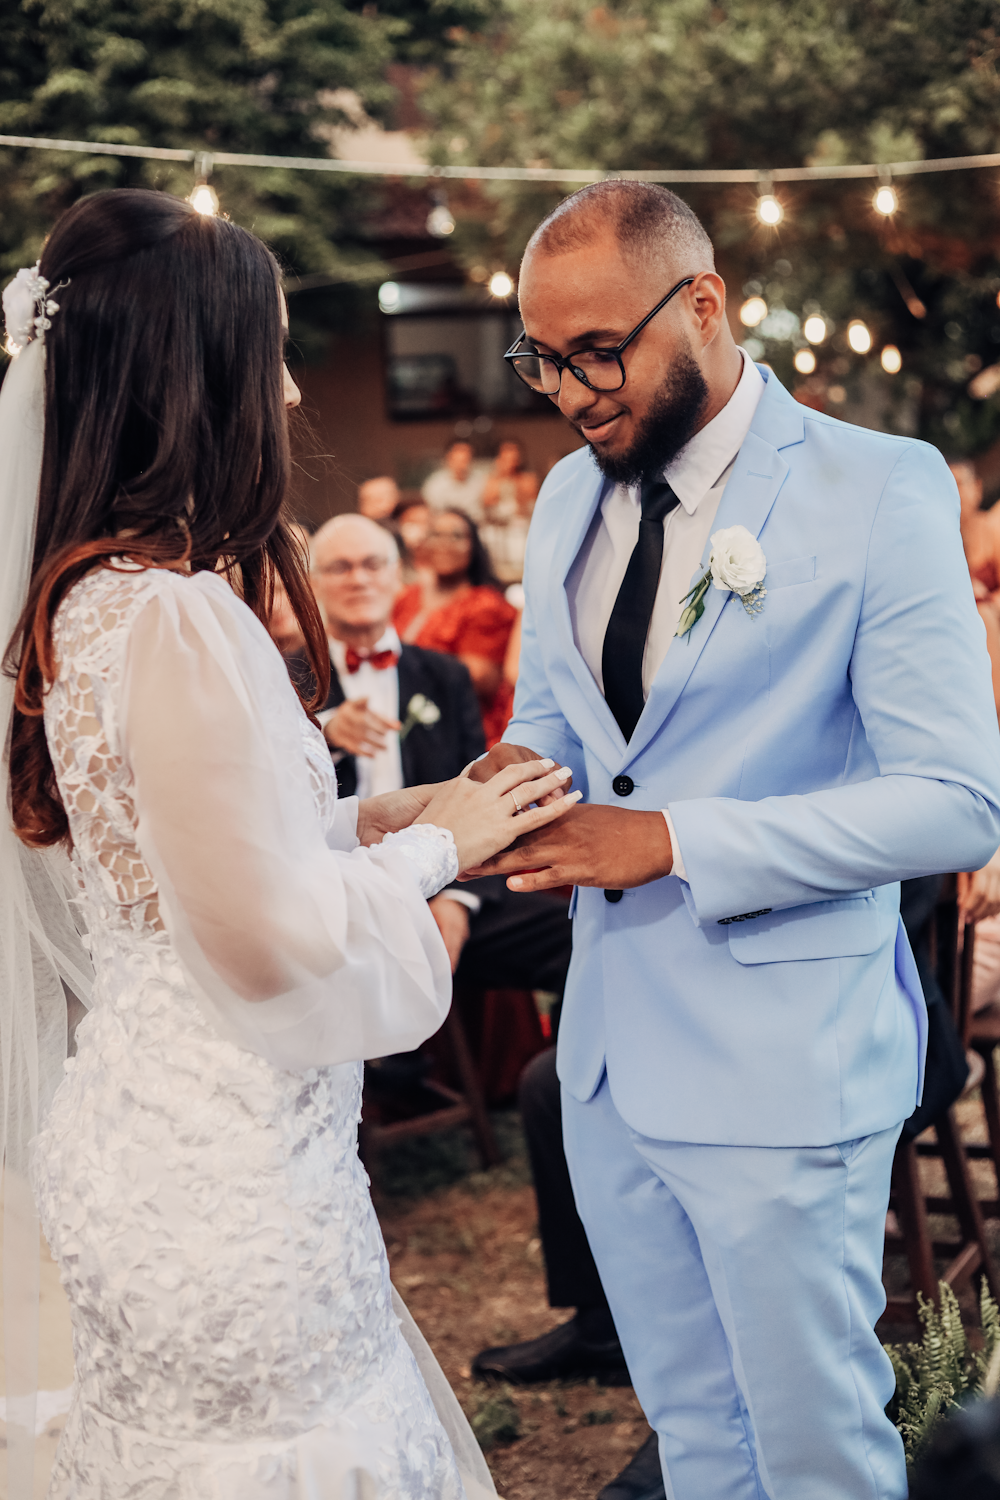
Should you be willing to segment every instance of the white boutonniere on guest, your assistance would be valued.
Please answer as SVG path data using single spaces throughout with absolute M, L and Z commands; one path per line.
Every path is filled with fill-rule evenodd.
M 765 555 L 757 539 L 741 524 L 717 531 L 710 538 L 712 548 L 708 570 L 681 601 L 684 606 L 675 634 L 687 637 L 704 612 L 704 598 L 711 583 L 717 589 L 735 593 L 751 617 L 761 612 L 767 591 L 763 585 L 767 568 Z
M 441 712 L 437 705 L 423 694 L 417 693 L 412 696 L 407 706 L 405 719 L 399 734 L 400 743 L 404 740 L 412 729 L 418 725 L 431 726 L 437 723 L 441 717 Z

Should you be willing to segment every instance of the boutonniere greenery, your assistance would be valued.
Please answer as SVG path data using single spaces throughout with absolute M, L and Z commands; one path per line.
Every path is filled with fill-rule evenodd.
M 735 593 L 751 617 L 761 612 L 767 589 L 763 586 L 766 573 L 766 557 L 756 538 L 741 524 L 717 531 L 710 539 L 712 548 L 707 571 L 680 602 L 684 605 L 675 634 L 690 639 L 690 632 L 705 610 L 704 598 L 711 583 L 717 589 Z
M 405 718 L 399 733 L 400 744 L 405 738 L 416 725 L 431 726 L 437 723 L 441 717 L 441 711 L 434 702 L 420 692 L 412 696 L 407 706 Z

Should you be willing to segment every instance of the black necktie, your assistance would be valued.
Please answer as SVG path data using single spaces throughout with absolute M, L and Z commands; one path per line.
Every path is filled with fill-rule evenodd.
M 605 697 L 627 741 L 631 738 L 644 706 L 642 671 L 644 651 L 659 582 L 664 542 L 664 519 L 680 501 L 669 485 L 657 476 L 643 480 L 640 493 L 641 515 L 638 539 L 630 559 L 609 620 L 603 646 L 602 666 Z

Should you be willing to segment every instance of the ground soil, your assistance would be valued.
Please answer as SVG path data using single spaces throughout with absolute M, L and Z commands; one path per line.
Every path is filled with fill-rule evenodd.
M 493 1427 L 519 1427 L 520 1437 L 495 1442 L 486 1453 L 499 1492 L 507 1500 L 590 1500 L 622 1469 L 649 1431 L 631 1389 L 559 1382 L 530 1387 L 490 1387 L 470 1379 L 470 1363 L 479 1349 L 538 1336 L 570 1315 L 548 1307 L 532 1187 L 482 1175 L 415 1202 L 383 1201 L 380 1211 L 394 1282 L 432 1348 L 471 1421 Z

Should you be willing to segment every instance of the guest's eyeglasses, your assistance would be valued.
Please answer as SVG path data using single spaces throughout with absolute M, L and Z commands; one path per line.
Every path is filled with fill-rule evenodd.
M 678 282 L 666 295 L 615 348 L 584 349 L 565 357 L 539 354 L 523 332 L 504 356 L 521 380 L 533 390 L 549 395 L 555 395 L 560 390 L 562 371 L 567 368 L 584 386 L 599 392 L 611 392 L 622 388 L 627 377 L 621 355 L 645 327 L 680 290 L 693 282 L 695 277 L 687 277 Z
M 339 577 L 346 576 L 358 569 L 373 575 L 385 570 L 390 564 L 388 558 L 372 555 L 354 562 L 344 559 L 338 559 L 328 564 L 313 568 L 314 572 L 322 576 L 328 576 Z

